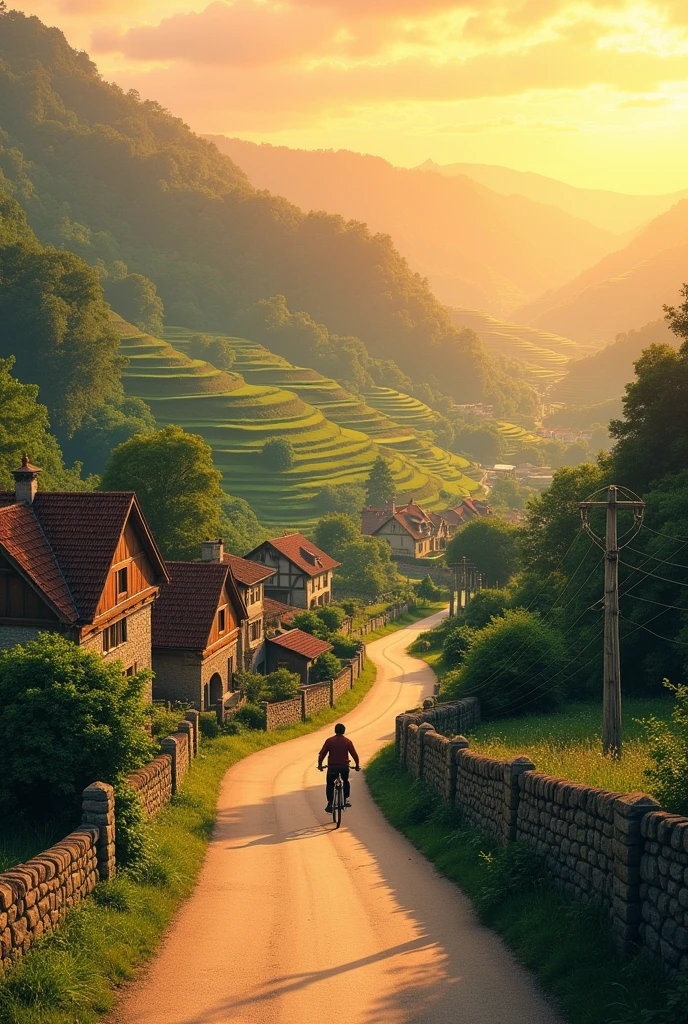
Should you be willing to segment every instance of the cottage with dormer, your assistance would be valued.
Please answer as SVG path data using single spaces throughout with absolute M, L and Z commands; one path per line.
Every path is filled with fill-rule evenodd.
M 341 564 L 319 548 L 300 533 L 296 533 L 266 541 L 245 556 L 250 561 L 275 570 L 275 574 L 265 582 L 265 596 L 284 604 L 308 609 L 330 604 L 332 600 L 332 573 Z
M 413 559 L 425 557 L 439 551 L 444 550 L 449 533 L 448 525 L 440 514 L 426 512 L 412 499 L 407 505 L 401 506 L 391 503 L 384 508 L 369 507 L 363 511 L 361 527 L 362 534 L 385 540 L 390 546 L 394 557 L 402 559 Z
M 26 455 L 14 473 L 15 491 L 0 492 L 0 648 L 34 639 L 40 631 L 59 631 L 80 645 L 100 654 L 107 661 L 120 660 L 127 675 L 152 667 L 151 610 L 162 584 L 168 580 L 165 566 L 134 492 L 43 492 L 38 490 L 39 468 L 32 465 Z
M 241 669 L 241 637 L 243 625 L 249 617 L 229 565 L 219 562 L 201 561 L 191 562 L 167 562 L 169 580 L 162 584 L 160 595 L 154 607 L 152 620 L 154 681 L 153 692 L 154 699 L 188 703 L 200 711 L 215 710 L 222 719 L 226 710 L 239 697 L 234 688 L 234 674 Z

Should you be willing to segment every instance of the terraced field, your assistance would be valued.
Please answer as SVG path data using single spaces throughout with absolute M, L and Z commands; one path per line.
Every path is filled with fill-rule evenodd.
M 214 459 L 227 490 L 248 500 L 265 526 L 309 528 L 317 518 L 313 500 L 324 485 L 366 481 L 381 443 L 391 450 L 391 469 L 400 495 L 417 497 L 433 508 L 445 504 L 438 494 L 441 488 L 458 495 L 477 490 L 478 484 L 462 472 L 462 460 L 430 445 L 420 451 L 424 465 L 412 456 L 419 439 L 379 416 L 333 382 L 311 370 L 297 368 L 257 345 L 232 338 L 238 357 L 233 372 L 223 372 L 203 361 L 191 359 L 182 351 L 192 332 L 170 328 L 164 340 L 154 339 L 120 322 L 121 350 L 131 360 L 123 375 L 126 392 L 147 400 L 159 425 L 174 423 L 203 436 L 213 449 Z M 260 453 L 265 440 L 278 436 L 290 438 L 295 450 L 295 464 L 276 481 L 261 465 Z M 357 426 L 364 423 L 381 434 L 379 440 Z M 330 417 L 330 405 L 337 415 Z
M 470 327 L 477 333 L 488 350 L 519 361 L 523 365 L 525 379 L 541 394 L 559 382 L 565 376 L 570 360 L 583 358 L 592 351 L 589 347 L 582 346 L 565 337 L 525 325 L 511 323 L 494 318 L 484 312 L 470 309 L 452 309 L 452 316 L 457 325 Z
M 507 448 L 505 453 L 505 457 L 509 457 L 518 450 L 524 447 L 535 446 L 544 443 L 544 439 L 520 426 L 503 421 L 495 421 L 497 428 L 507 442 Z

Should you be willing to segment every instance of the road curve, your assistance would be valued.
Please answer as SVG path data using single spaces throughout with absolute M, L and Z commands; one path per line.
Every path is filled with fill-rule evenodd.
M 232 767 L 223 780 L 215 829 L 194 895 L 179 911 L 154 961 L 124 993 L 111 1024 L 295 1024 L 333 1019 L 359 1024 L 558 1024 L 562 1021 L 531 979 L 514 961 L 497 936 L 476 921 L 468 900 L 383 819 L 359 775 L 353 775 L 352 804 L 338 833 L 324 813 L 323 777 L 315 768 L 318 749 L 330 728 L 256 753 Z M 434 677 L 429 667 L 404 652 L 416 633 L 440 620 L 441 613 L 371 643 L 367 652 L 379 667 L 376 684 L 361 704 L 346 717 L 348 731 L 364 762 L 392 736 L 395 716 L 432 691 Z

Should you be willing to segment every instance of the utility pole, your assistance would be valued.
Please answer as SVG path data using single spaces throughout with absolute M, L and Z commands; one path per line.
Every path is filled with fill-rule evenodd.
M 584 528 L 593 536 L 588 519 L 589 511 L 596 508 L 606 508 L 604 607 L 603 709 L 603 753 L 619 759 L 622 753 L 621 683 L 620 666 L 618 569 L 619 563 L 618 532 L 618 510 L 633 510 L 635 522 L 641 521 L 645 503 L 641 501 L 618 501 L 618 486 L 610 485 L 607 490 L 607 500 L 601 502 L 587 501 L 578 503 Z

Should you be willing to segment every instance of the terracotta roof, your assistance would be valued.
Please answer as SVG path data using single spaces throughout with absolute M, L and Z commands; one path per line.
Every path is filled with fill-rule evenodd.
M 266 566 L 232 554 L 226 553 L 223 556 L 223 562 L 230 565 L 235 579 L 240 583 L 246 586 L 253 586 L 265 581 L 276 573 L 276 570 Z
M 316 546 L 299 532 L 282 537 L 268 540 L 253 551 L 249 553 L 249 558 L 259 552 L 265 545 L 269 545 L 278 551 L 309 576 L 316 576 L 325 570 L 337 569 L 341 564 Z
M 460 506 L 456 508 L 443 510 L 440 514 L 445 521 L 450 525 L 453 526 L 459 525 L 464 522 L 464 511 Z
M 61 620 L 73 623 L 78 619 L 78 611 L 63 575 L 38 521 L 27 504 L 20 503 L 0 507 L 0 546 L 12 564 L 27 577 L 48 601 Z
M 365 535 L 372 535 L 393 516 L 391 508 L 385 509 L 368 508 L 363 511 L 361 523 L 361 533 Z
M 271 598 L 265 597 L 263 601 L 263 605 L 265 621 L 271 623 L 275 623 L 279 621 L 286 623 L 290 622 L 294 616 L 305 610 L 296 606 L 289 605 Z
M 37 521 L 69 590 L 81 621 L 92 622 L 123 530 L 130 514 L 139 521 L 141 535 L 151 560 L 157 567 L 161 577 L 166 576 L 164 562 L 144 519 L 134 492 L 39 492 L 30 506 L 24 506 Z M 16 506 L 14 492 L 0 492 L 0 506 Z
M 299 629 L 293 629 L 275 637 L 271 637 L 268 642 L 291 651 L 311 660 L 332 649 L 331 644 Z
M 159 597 L 153 605 L 152 614 L 152 647 L 177 648 L 202 650 L 207 647 L 216 612 L 226 583 L 237 615 L 240 619 L 247 617 L 246 609 L 238 594 L 229 566 L 218 562 L 190 561 L 167 562 L 169 581 L 162 584 Z

